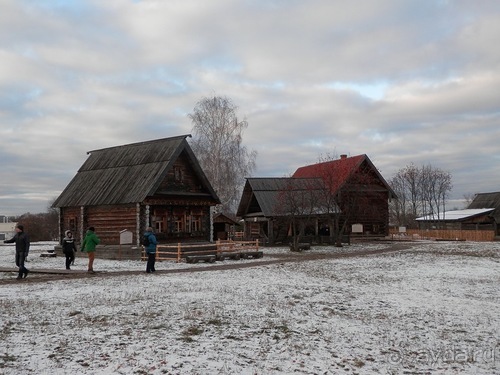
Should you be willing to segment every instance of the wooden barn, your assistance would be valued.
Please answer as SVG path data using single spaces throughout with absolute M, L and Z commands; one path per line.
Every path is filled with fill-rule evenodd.
M 490 222 L 490 230 L 494 231 L 494 235 L 498 240 L 500 237 L 500 192 L 492 192 L 488 193 L 478 193 L 468 207 L 468 209 L 472 209 L 493 208 L 494 210 L 489 214 Z
M 324 217 L 314 205 L 315 200 L 310 198 L 320 195 L 323 185 L 320 179 L 284 178 L 271 178 L 247 178 L 236 216 L 242 217 L 244 221 L 244 238 L 249 239 L 258 239 L 272 244 L 283 240 L 289 236 L 289 220 L 285 220 L 292 215 L 312 226 L 311 233 L 306 234 L 319 235 L 320 219 Z M 308 207 L 290 204 L 291 200 L 296 202 L 300 201 L 310 203 Z
M 328 187 L 331 193 L 335 198 L 341 212 L 341 223 L 346 222 L 345 233 L 351 235 L 387 236 L 389 232 L 389 200 L 398 198 L 391 188 L 366 154 L 350 157 L 342 154 L 339 159 L 318 163 L 298 168 L 293 175 L 294 178 L 301 177 L 314 177 L 321 178 Z
M 436 229 L 459 230 L 493 230 L 493 225 L 494 221 L 492 215 L 494 208 L 482 208 L 480 209 L 468 209 L 447 211 L 432 215 L 426 215 L 415 219 L 419 225 L 419 229 Z
M 315 236 L 327 236 L 333 231 L 324 216 L 338 213 L 340 225 L 346 224 L 343 235 L 372 236 L 386 236 L 389 232 L 389 200 L 397 197 L 370 160 L 366 154 L 352 157 L 341 155 L 340 159 L 301 167 L 296 170 L 291 179 L 319 179 L 323 182 L 324 188 L 329 191 L 328 197 L 334 197 L 335 206 L 317 213 L 315 224 L 308 230 Z M 252 238 L 258 237 L 266 239 L 271 243 L 277 239 L 276 222 L 276 207 L 282 203 L 278 200 L 279 192 L 283 190 L 283 186 L 289 178 L 253 178 L 247 180 L 237 214 L 245 220 L 245 237 Z
M 186 139 L 189 135 L 142 142 L 96 150 L 88 152 L 89 156 L 75 176 L 54 203 L 53 206 L 59 208 L 61 241 L 66 229 L 73 230 L 76 238 L 81 240 L 87 228 L 93 226 L 103 245 L 109 246 L 120 245 L 127 236 L 122 236 L 123 231 L 131 233 L 132 246 L 138 246 L 146 226 L 153 226 L 160 242 L 209 241 L 212 233 L 211 208 L 220 202 L 199 164 Z
M 500 193 L 486 193 L 477 195 L 475 200 L 471 203 L 467 209 L 447 211 L 426 215 L 415 219 L 418 224 L 418 229 L 405 229 L 397 233 L 393 228 L 393 235 L 400 236 L 413 236 L 419 238 L 447 240 L 476 241 L 491 241 L 500 240 L 498 229 L 498 215 L 499 207 L 481 207 L 485 205 L 495 206 L 495 201 L 500 204 Z

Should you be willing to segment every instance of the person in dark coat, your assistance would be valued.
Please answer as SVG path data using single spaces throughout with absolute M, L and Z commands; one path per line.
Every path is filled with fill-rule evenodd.
M 147 262 L 146 273 L 155 273 L 155 265 L 157 245 L 157 240 L 155 235 L 154 235 L 152 227 L 148 227 L 144 235 L 145 241 L 148 244 L 143 244 L 148 258 Z
M 70 270 L 70 265 L 74 262 L 75 256 L 76 250 L 77 252 L 76 244 L 71 231 L 67 230 L 65 233 L 65 236 L 62 242 L 62 246 L 64 255 L 65 255 L 66 259 L 65 265 L 67 270 Z
M 19 269 L 17 280 L 18 279 L 26 278 L 29 272 L 29 270 L 25 266 L 25 260 L 28 254 L 30 245 L 29 237 L 24 231 L 24 225 L 18 224 L 15 229 L 16 233 L 12 239 L 8 240 L 4 240 L 4 243 L 15 243 L 15 248 L 16 252 L 15 259 L 16 265 Z

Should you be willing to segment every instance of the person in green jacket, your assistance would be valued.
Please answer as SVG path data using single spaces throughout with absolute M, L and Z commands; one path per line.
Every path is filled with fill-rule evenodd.
M 95 256 L 95 252 L 96 246 L 100 243 L 100 239 L 98 237 L 95 233 L 95 227 L 89 227 L 87 231 L 84 239 L 81 246 L 81 251 L 87 252 L 89 261 L 88 264 L 88 273 L 94 273 L 93 264 Z

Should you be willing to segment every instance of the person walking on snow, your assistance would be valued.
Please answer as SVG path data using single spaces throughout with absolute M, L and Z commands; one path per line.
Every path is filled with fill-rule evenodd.
M 77 252 L 76 244 L 71 231 L 67 230 L 65 233 L 65 236 L 62 242 L 62 244 L 63 252 L 66 258 L 65 264 L 67 270 L 70 270 L 70 265 L 74 262 L 75 256 L 76 250 Z
M 154 235 L 152 227 L 148 227 L 144 235 L 144 240 L 143 244 L 145 248 L 145 251 L 148 257 L 146 271 L 147 273 L 151 273 L 155 272 L 155 265 L 157 245 L 157 240 L 155 235 Z
M 4 243 L 15 243 L 15 248 L 16 252 L 15 257 L 16 266 L 19 267 L 18 275 L 17 279 L 27 278 L 29 271 L 25 266 L 25 262 L 27 255 L 29 251 L 30 243 L 28 235 L 24 231 L 24 225 L 18 224 L 15 229 L 16 233 L 12 239 L 8 240 L 4 240 Z
M 94 273 L 93 264 L 95 257 L 96 246 L 100 243 L 100 239 L 98 237 L 95 233 L 95 227 L 89 227 L 87 231 L 84 239 L 81 246 L 81 251 L 87 252 L 89 261 L 88 264 L 88 273 Z

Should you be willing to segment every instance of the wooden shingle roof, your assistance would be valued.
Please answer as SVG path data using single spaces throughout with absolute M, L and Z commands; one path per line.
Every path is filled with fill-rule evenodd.
M 214 199 L 219 201 L 186 140 L 189 134 L 175 137 L 166 138 L 107 148 L 88 152 L 89 156 L 65 189 L 52 205 L 56 207 L 108 205 L 136 203 L 144 201 L 146 197 L 153 195 L 166 175 L 182 152 L 186 152 L 192 166 L 203 183 L 206 189 Z
M 497 222 L 500 222 L 500 192 L 491 192 L 489 193 L 480 193 L 476 195 L 474 199 L 468 207 L 468 209 L 475 209 L 488 208 L 490 207 L 495 209 L 491 216 L 494 217 Z

